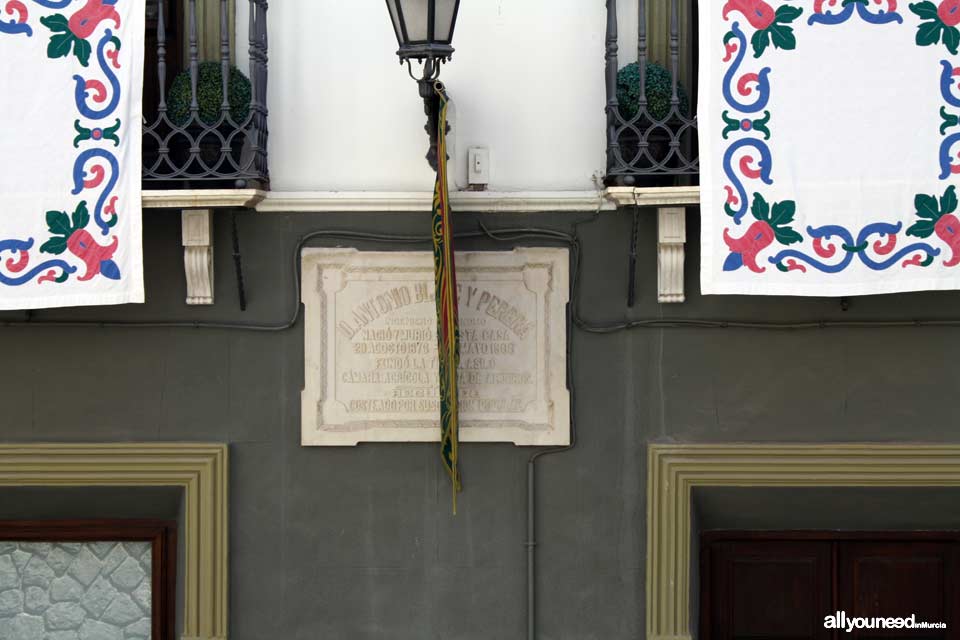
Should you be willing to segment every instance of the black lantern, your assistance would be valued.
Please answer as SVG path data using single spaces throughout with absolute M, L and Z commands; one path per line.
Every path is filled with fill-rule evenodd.
M 419 61 L 436 62 L 450 59 L 454 51 L 452 42 L 460 0 L 386 0 L 399 45 L 398 55 L 402 61 L 414 59 Z
M 423 100 L 427 123 L 425 128 L 430 140 L 430 145 L 426 158 L 432 169 L 437 170 L 437 122 L 439 111 L 439 100 L 435 91 L 442 63 L 450 59 L 454 51 L 452 42 L 460 1 L 456 0 L 385 0 L 399 44 L 397 53 L 402 63 L 406 62 L 411 77 L 418 81 L 420 96 Z M 421 77 L 414 76 L 412 65 L 413 59 L 423 64 Z

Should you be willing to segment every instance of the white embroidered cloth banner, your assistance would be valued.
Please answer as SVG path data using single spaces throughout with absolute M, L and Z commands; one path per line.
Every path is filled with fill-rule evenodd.
M 0 310 L 143 302 L 141 227 L 141 130 L 145 0 L 0 0 L 0 201 Z
M 960 0 L 907 2 L 891 0 L 700 0 L 700 85 L 699 126 L 701 151 L 702 247 L 701 287 L 704 294 L 747 294 L 833 296 L 960 288 L 960 224 L 956 186 L 960 172 L 960 54 Z

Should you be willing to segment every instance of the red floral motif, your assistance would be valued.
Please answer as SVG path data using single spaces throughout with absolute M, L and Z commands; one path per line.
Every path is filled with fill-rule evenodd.
M 14 273 L 19 273 L 25 269 L 29 262 L 29 252 L 25 250 L 20 250 L 16 261 L 12 258 L 7 259 L 5 264 L 8 270 Z
M 902 261 L 902 268 L 906 268 L 909 266 L 914 266 L 923 267 L 924 254 L 916 254 L 909 259 Z
M 788 259 L 786 267 L 788 271 L 799 271 L 806 274 L 807 270 L 806 267 L 793 259 Z
M 758 265 L 756 259 L 758 254 L 772 243 L 775 237 L 774 229 L 766 222 L 758 220 L 752 224 L 741 238 L 734 238 L 729 234 L 729 230 L 725 229 L 723 233 L 724 240 L 731 252 L 741 256 L 743 264 L 756 273 L 763 273 L 766 269 Z
M 727 20 L 728 14 L 732 11 L 738 11 L 743 14 L 753 27 L 759 30 L 767 29 L 774 21 L 775 17 L 775 13 L 773 9 L 768 3 L 763 0 L 727 0 L 723 10 L 723 18 Z
M 823 258 L 827 258 L 828 259 L 834 256 L 837 250 L 835 245 L 831 244 L 824 245 L 823 237 L 815 237 L 813 243 L 814 250 L 817 255 Z
M 950 247 L 953 253 L 951 259 L 945 262 L 944 265 L 950 267 L 960 264 L 960 220 L 954 214 L 946 214 L 941 216 L 934 226 L 935 233 L 942 241 Z
M 873 246 L 875 252 L 880 255 L 886 255 L 892 252 L 895 248 L 897 244 L 897 236 L 895 233 L 887 234 L 887 241 L 877 240 Z
M 943 23 L 948 26 L 955 26 L 960 23 L 960 0 L 943 0 L 940 4 L 938 10 L 938 16 Z
M 22 24 L 26 22 L 28 18 L 28 12 L 26 6 L 19 0 L 10 0 L 6 3 L 5 10 L 7 14 L 12 16 L 16 11 L 17 15 L 17 23 Z
M 110 261 L 118 247 L 118 238 L 114 236 L 111 244 L 107 246 L 100 246 L 88 231 L 81 229 L 72 233 L 67 242 L 68 249 L 85 263 L 86 273 L 77 279 L 81 281 L 89 280 L 100 273 L 105 266 L 105 262 Z
M 85 39 L 91 36 L 101 22 L 105 20 L 112 20 L 118 29 L 121 24 L 120 17 L 113 5 L 105 5 L 103 0 L 87 0 L 86 5 L 70 17 L 69 24 L 69 29 L 78 38 Z
M 837 5 L 839 0 L 815 0 L 814 7 L 814 12 L 820 14 L 824 14 L 824 4 L 834 9 Z M 898 0 L 872 0 L 875 4 L 880 5 L 886 3 L 886 12 L 894 12 L 897 10 Z

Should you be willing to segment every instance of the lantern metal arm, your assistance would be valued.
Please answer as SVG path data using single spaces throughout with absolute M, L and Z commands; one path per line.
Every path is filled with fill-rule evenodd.
M 425 157 L 429 165 L 435 172 L 438 168 L 438 158 L 437 154 L 438 140 L 438 126 L 440 103 L 435 88 L 439 78 L 442 59 L 427 58 L 424 62 L 421 76 L 417 77 L 414 73 L 409 57 L 406 61 L 410 77 L 418 82 L 419 94 L 424 103 L 424 112 L 427 117 L 427 122 L 424 128 L 429 138 L 429 147 Z M 446 124 L 446 133 L 450 132 L 450 125 Z

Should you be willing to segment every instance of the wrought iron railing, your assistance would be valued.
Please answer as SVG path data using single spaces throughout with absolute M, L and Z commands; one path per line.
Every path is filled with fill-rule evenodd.
M 144 79 L 143 182 L 146 189 L 193 188 L 267 188 L 269 181 L 267 158 L 267 87 L 268 71 L 267 0 L 248 0 L 248 21 L 249 68 L 244 71 L 234 66 L 241 34 L 232 35 L 234 24 L 233 11 L 243 9 L 243 0 L 217 0 L 147 0 L 147 47 Z M 201 25 L 197 5 L 207 17 L 220 23 Z M 214 54 L 201 57 L 201 46 Z M 209 40 L 219 38 L 219 46 Z
M 606 67 L 605 71 L 607 106 L 607 184 L 611 186 L 665 186 L 696 183 L 699 172 L 696 108 L 696 63 L 696 0 L 624 0 L 631 5 L 620 9 L 635 9 L 637 13 L 637 56 L 635 64 L 619 66 L 618 0 L 607 0 Z M 651 40 L 658 41 L 655 50 L 650 47 Z

